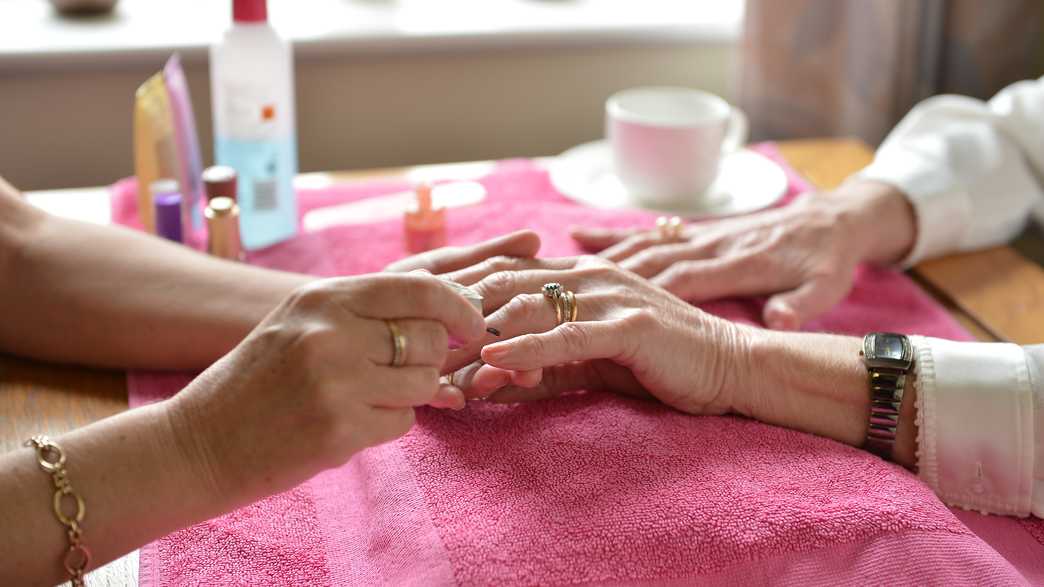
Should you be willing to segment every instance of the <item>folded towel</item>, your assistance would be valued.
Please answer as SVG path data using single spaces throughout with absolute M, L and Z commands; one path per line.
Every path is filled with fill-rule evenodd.
M 226 584 L 277 585 L 301 584 L 486 585 L 490 584 L 715 585 L 760 583 L 787 584 L 1021 584 L 1029 579 L 964 525 L 911 473 L 837 442 L 733 417 L 692 417 L 650 402 L 598 393 L 577 393 L 554 400 L 516 406 L 473 404 L 461 413 L 419 409 L 417 426 L 402 440 L 362 452 L 342 467 L 324 472 L 293 490 L 163 538 L 141 550 L 142 585 Z M 510 161 L 482 181 L 490 194 L 482 206 L 454 210 L 450 217 L 451 242 L 472 242 L 524 226 L 540 232 L 545 257 L 578 252 L 564 230 L 568 224 L 653 225 L 655 214 L 587 209 L 567 201 L 553 190 L 543 169 L 528 161 Z M 855 334 L 882 328 L 956 339 L 969 338 L 944 310 L 901 273 L 889 269 L 862 268 L 851 296 L 808 328 Z M 331 228 L 250 255 L 252 263 L 325 275 L 374 271 L 404 254 L 399 222 Z M 403 189 L 405 184 L 384 182 L 300 192 L 301 210 Z M 171 395 L 189 380 L 186 375 L 130 374 L 130 396 L 134 406 Z M 758 300 L 724 300 L 704 307 L 732 319 L 757 323 L 761 312 Z M 114 217 L 133 224 L 131 207 L 124 205 L 131 184 L 116 185 Z M 792 173 L 789 200 L 808 186 Z M 772 158 L 778 156 L 770 145 L 759 149 Z

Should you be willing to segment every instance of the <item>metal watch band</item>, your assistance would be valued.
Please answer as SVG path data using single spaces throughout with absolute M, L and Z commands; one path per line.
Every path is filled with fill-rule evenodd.
M 900 409 L 904 392 L 906 373 L 899 370 L 876 368 L 869 368 L 871 396 L 869 423 L 865 448 L 884 459 L 891 460 L 896 440 Z

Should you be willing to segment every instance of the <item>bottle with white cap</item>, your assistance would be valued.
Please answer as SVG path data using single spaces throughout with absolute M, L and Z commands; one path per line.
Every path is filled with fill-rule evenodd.
M 233 168 L 238 176 L 238 205 L 241 211 L 240 222 L 242 243 L 246 249 L 258 249 L 288 239 L 298 231 L 297 205 L 292 183 L 297 167 L 292 48 L 268 23 L 266 0 L 232 0 L 233 23 L 219 42 L 210 48 L 210 67 L 216 160 L 218 164 Z

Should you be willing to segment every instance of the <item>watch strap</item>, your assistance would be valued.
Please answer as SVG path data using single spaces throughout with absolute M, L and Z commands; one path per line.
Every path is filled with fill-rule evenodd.
M 900 411 L 905 388 L 906 373 L 902 371 L 876 368 L 869 368 L 869 378 L 871 397 L 869 423 L 865 448 L 882 458 L 890 460 L 895 445 Z

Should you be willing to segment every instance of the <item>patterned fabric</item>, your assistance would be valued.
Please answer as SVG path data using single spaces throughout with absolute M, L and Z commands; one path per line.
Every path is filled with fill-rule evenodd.
M 753 139 L 837 136 L 856 136 L 877 145 L 900 118 L 916 103 L 934 94 L 956 93 L 985 99 L 1017 80 L 1040 77 L 1044 51 L 1041 33 L 1044 21 L 1044 4 L 1037 0 L 1009 0 L 986 3 L 975 0 L 747 0 L 745 33 L 742 45 L 738 101 L 751 118 Z

